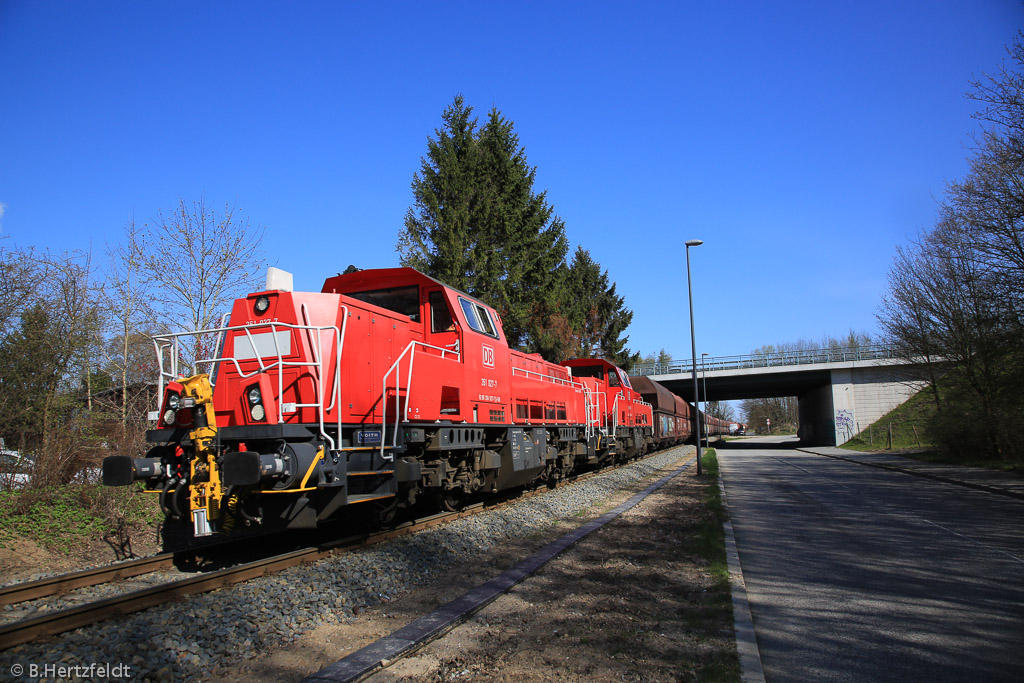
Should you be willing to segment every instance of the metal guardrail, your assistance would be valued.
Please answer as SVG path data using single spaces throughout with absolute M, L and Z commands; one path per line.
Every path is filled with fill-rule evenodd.
M 893 359 L 897 357 L 896 348 L 889 345 L 874 345 L 861 347 L 817 349 L 813 350 L 783 351 L 773 353 L 715 357 L 710 357 L 697 364 L 698 371 L 706 371 L 795 366 L 813 364 Z M 693 372 L 693 362 L 689 359 L 672 361 L 668 363 L 642 363 L 632 366 L 629 374 L 635 376 L 661 375 Z

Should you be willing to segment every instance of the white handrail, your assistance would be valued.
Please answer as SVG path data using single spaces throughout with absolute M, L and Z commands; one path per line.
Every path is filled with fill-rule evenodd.
M 606 421 L 607 415 L 607 398 L 605 392 L 602 391 L 592 390 L 584 384 L 583 386 L 585 405 L 586 437 L 590 438 L 597 429 L 607 430 L 607 425 Z M 595 394 L 597 398 L 596 403 L 594 399 Z M 590 417 L 593 410 L 594 416 Z
M 418 341 L 411 341 L 402 352 L 382 378 L 381 409 L 381 421 L 380 454 L 383 460 L 394 461 L 394 454 L 385 455 L 385 436 L 387 424 L 387 395 L 388 379 L 394 372 L 395 376 L 395 427 L 391 447 L 397 447 L 398 429 L 400 423 L 403 419 L 408 420 L 409 401 L 412 394 L 412 384 L 415 353 L 416 346 L 441 351 L 441 358 L 452 353 L 457 361 L 461 356 L 459 352 Z M 407 378 L 405 404 L 400 411 L 400 385 L 398 372 L 402 361 L 408 353 L 410 357 Z
M 616 393 L 611 412 L 612 418 L 612 435 L 613 437 L 617 436 L 617 428 L 619 424 L 618 413 L 618 409 L 619 399 L 623 397 L 622 392 L 620 391 Z
M 336 413 L 337 419 L 335 427 L 340 440 L 341 428 L 341 389 L 340 380 L 340 375 L 341 361 L 348 316 L 348 307 L 341 304 L 342 323 L 337 337 L 335 365 L 336 372 L 331 375 L 333 386 L 330 391 L 330 403 L 325 410 L 321 409 L 318 413 L 321 434 L 330 442 L 330 450 L 336 450 L 337 445 L 330 437 L 325 434 L 324 423 L 324 413 L 338 407 Z M 323 388 L 322 358 L 323 341 L 321 329 L 317 329 L 317 343 L 315 347 L 312 342 L 312 329 L 306 329 L 310 345 L 311 351 L 317 364 L 315 367 L 317 380 L 315 385 L 321 398 L 320 403 L 321 407 L 327 393 Z M 307 307 L 304 302 L 300 307 L 304 322 L 309 326 L 309 317 Z M 300 404 L 295 407 L 317 407 L 306 404 Z M 279 407 L 282 402 L 278 401 Z
M 529 370 L 522 368 L 512 367 L 512 375 L 520 374 L 532 379 L 538 379 L 541 381 L 547 381 L 564 386 L 578 387 L 582 385 L 569 379 L 552 376 L 535 371 Z
M 339 439 L 341 425 L 340 402 L 340 375 L 342 348 L 347 320 L 347 308 L 342 305 L 341 310 L 345 313 L 341 328 L 335 325 L 316 325 L 287 323 L 274 321 L 240 326 L 223 325 L 216 328 L 152 336 L 159 363 L 159 396 L 158 401 L 162 401 L 165 384 L 165 380 L 173 380 L 179 375 L 180 342 L 182 338 L 217 333 L 220 340 L 229 332 L 243 333 L 254 353 L 254 357 L 242 359 L 246 361 L 255 360 L 258 367 L 250 372 L 244 372 L 237 358 L 221 356 L 223 349 L 219 344 L 214 357 L 194 360 L 193 367 L 208 363 L 211 369 L 224 362 L 230 362 L 241 380 L 287 367 L 308 367 L 314 370 L 315 403 L 296 403 L 295 408 L 316 408 L 320 435 L 328 444 L 330 450 L 336 450 L 337 444 L 334 438 L 327 434 L 325 426 L 325 412 L 338 405 L 337 426 Z M 313 360 L 285 361 L 277 334 L 279 330 L 307 331 Z M 324 333 L 331 334 L 335 343 L 336 351 L 334 372 L 330 374 L 334 385 L 331 394 L 331 405 L 325 409 L 325 403 L 323 355 Z M 265 363 L 253 338 L 253 331 L 269 328 L 274 345 L 273 362 Z M 283 402 L 283 372 L 277 372 L 277 393 L 276 398 L 278 423 L 284 423 Z M 308 323 L 308 312 L 304 303 L 302 309 L 303 320 Z M 169 351 L 169 370 L 165 365 L 165 354 Z M 313 344 L 313 332 L 317 334 Z M 240 339 L 242 335 L 236 335 L 235 340 Z

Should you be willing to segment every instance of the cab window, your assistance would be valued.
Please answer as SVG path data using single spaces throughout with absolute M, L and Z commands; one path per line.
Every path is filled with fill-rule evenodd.
M 621 386 L 620 379 L 619 381 L 618 373 L 611 369 L 608 373 L 608 385 L 611 387 L 617 387 Z
M 591 378 L 595 378 L 599 380 L 604 380 L 604 372 L 602 366 L 575 366 L 571 368 L 573 378 L 580 378 L 586 377 Z
M 498 337 L 491 319 L 489 311 L 483 306 L 475 302 L 459 297 L 459 302 L 466 317 L 469 325 L 474 331 L 493 337 Z
M 418 320 L 420 302 L 418 286 L 409 286 L 365 291 L 361 292 L 348 293 L 347 296 L 409 317 L 414 320 Z
M 455 325 L 442 292 L 436 291 L 429 294 L 429 299 L 431 323 L 431 332 L 436 333 L 455 330 Z

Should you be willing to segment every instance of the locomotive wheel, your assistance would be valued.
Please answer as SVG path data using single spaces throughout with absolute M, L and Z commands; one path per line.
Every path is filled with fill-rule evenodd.
M 438 507 L 445 511 L 450 512 L 457 511 L 463 507 L 464 503 L 463 495 L 459 492 L 452 490 L 445 490 L 437 493 L 435 497 Z
M 399 507 L 399 502 L 397 497 L 374 502 L 375 521 L 377 525 L 383 527 L 388 526 L 395 520 Z

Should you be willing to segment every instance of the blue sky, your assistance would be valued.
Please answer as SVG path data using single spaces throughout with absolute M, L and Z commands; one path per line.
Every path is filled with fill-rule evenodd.
M 607 271 L 634 313 L 629 348 L 647 354 L 663 348 L 679 359 L 690 356 L 683 241 L 697 237 L 706 243 L 692 252 L 698 354 L 740 355 L 766 344 L 876 331 L 875 316 L 895 247 L 934 223 L 944 184 L 964 174 L 976 123 L 966 93 L 970 79 L 995 70 L 1024 21 L 1024 6 L 1016 0 L 939 0 L 835 2 L 295 2 L 51 2 L 0 0 L 0 231 L 7 245 L 102 251 L 120 240 L 128 219 L 144 222 L 183 199 L 233 204 L 255 224 L 265 226 L 268 263 L 295 273 L 296 288 L 319 290 L 324 279 L 352 264 L 365 268 L 397 266 L 396 238 L 412 199 L 410 183 L 445 108 L 459 92 L 482 118 L 493 105 L 514 122 L 541 189 L 565 222 L 572 249 L 582 244 Z

